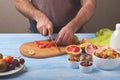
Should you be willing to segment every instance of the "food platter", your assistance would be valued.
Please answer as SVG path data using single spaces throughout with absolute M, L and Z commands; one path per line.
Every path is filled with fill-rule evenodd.
M 1 52 L 0 55 L 1 53 L 0 64 L 0 77 L 3 76 L 11 75 L 22 71 L 25 69 L 25 65 L 24 64 L 25 60 L 21 57 L 17 57 L 11 56 L 10 55 L 4 56 Z
M 66 54 L 65 47 L 63 46 L 58 46 L 61 51 L 60 51 L 54 46 L 50 48 L 40 48 L 36 46 L 35 42 L 25 42 L 27 43 L 23 43 L 20 47 L 19 50 L 21 54 L 27 57 L 34 58 L 46 58 L 56 56 L 62 55 Z M 49 42 L 47 41 L 41 41 L 44 42 Z
M 12 75 L 21 71 L 26 67 L 23 65 L 19 65 L 21 66 L 17 67 L 13 70 L 8 71 L 4 72 L 2 72 L 0 73 L 0 77 L 3 76 Z

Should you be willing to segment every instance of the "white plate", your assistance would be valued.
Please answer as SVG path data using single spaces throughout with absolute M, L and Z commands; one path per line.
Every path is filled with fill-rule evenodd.
M 0 76 L 4 76 L 11 75 L 17 73 L 22 70 L 25 66 L 24 65 L 20 65 L 20 67 L 17 67 L 13 70 L 8 71 L 4 72 L 0 72 Z

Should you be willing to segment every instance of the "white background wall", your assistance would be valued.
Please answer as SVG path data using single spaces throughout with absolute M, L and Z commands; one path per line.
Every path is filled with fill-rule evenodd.
M 95 16 L 91 19 L 91 21 L 87 24 L 85 28 L 86 32 L 95 32 L 99 30 L 101 28 L 106 27 L 112 29 L 116 28 L 115 27 L 115 24 L 118 23 L 120 23 L 120 0 L 97 0 L 97 7 Z
M 95 32 L 101 28 L 106 27 L 112 29 L 114 29 L 115 24 L 119 22 L 120 22 L 120 0 L 97 0 L 97 7 L 95 16 L 90 20 L 91 21 L 84 26 L 86 27 L 84 27 L 86 32 Z M 15 9 L 13 0 L 0 0 L 0 33 L 14 33 L 27 32 L 29 27 L 29 25 L 28 20 Z

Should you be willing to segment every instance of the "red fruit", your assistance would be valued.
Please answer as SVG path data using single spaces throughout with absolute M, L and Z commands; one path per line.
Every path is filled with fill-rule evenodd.
M 82 51 L 82 50 L 79 46 L 75 45 L 70 45 L 65 48 L 66 52 L 72 56 L 79 56 Z
M 96 46 L 92 44 L 87 44 L 89 45 L 85 46 L 85 52 L 90 55 L 91 55 L 97 50 L 97 46 Z
M 35 43 L 37 46 L 38 48 L 40 44 L 41 46 L 41 42 L 39 41 L 35 41 Z
M 49 44 L 48 43 L 44 43 L 41 45 L 39 45 L 39 48 L 47 48 L 45 47 Z
M 105 56 L 102 52 L 97 55 L 97 56 L 101 58 L 105 58 Z
M 15 64 L 9 64 L 8 66 L 8 70 L 14 70 L 15 68 Z
M 55 42 L 54 41 L 50 41 L 46 47 L 47 48 L 49 48 L 55 45 Z
M 42 48 L 50 48 L 50 47 L 54 46 L 55 42 L 51 41 L 50 42 L 46 41 L 35 41 L 35 45 L 36 43 L 37 47 Z
M 11 61 L 13 58 L 12 56 L 7 56 L 4 58 L 7 63 Z
M 20 58 L 19 63 L 24 64 L 25 60 L 22 58 Z

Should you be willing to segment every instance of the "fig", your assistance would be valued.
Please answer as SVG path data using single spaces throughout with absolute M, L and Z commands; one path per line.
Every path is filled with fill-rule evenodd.
M 85 53 L 88 53 L 86 54 L 91 55 L 98 49 L 97 46 L 96 46 L 92 44 L 87 44 L 89 45 L 85 46 Z
M 0 72 L 3 72 L 7 70 L 7 63 L 3 61 L 0 61 Z

